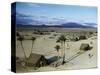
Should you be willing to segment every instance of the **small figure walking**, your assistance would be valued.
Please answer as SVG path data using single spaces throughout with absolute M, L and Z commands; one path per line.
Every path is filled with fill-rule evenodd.
M 90 59 L 93 55 L 89 54 L 88 55 Z
M 91 57 L 91 54 L 88 54 L 89 58 Z

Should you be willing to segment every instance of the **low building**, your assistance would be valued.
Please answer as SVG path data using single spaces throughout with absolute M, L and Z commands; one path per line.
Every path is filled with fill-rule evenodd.
M 55 56 L 48 59 L 48 64 L 51 66 L 56 67 L 61 65 L 62 63 L 62 58 L 60 56 L 58 59 L 58 56 Z
M 86 43 L 82 43 L 80 47 L 80 51 L 81 50 L 87 51 L 92 49 L 92 47 L 90 47 L 90 45 Z
M 32 53 L 29 57 L 28 59 L 27 57 L 26 64 L 27 66 L 31 66 L 32 68 L 32 66 L 36 67 L 40 67 L 45 66 L 47 65 L 47 61 L 45 57 L 43 55 Z

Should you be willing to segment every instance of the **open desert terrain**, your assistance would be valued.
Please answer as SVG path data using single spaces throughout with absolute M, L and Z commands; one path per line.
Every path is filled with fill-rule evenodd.
M 16 71 L 19 72 L 33 72 L 48 71 L 61 70 L 78 69 L 95 68 L 97 67 L 97 29 L 95 28 L 69 28 L 45 27 L 40 28 L 38 27 L 34 27 L 32 28 L 16 28 L 16 62 Z M 47 65 L 43 66 L 39 66 L 38 68 L 33 66 L 27 66 L 25 62 L 23 60 L 27 60 L 32 53 L 41 55 L 45 57 L 48 61 L 53 59 L 53 57 L 58 57 L 57 60 L 56 60 L 52 62 Z M 61 35 L 62 37 L 62 34 L 65 38 L 65 40 L 66 41 L 62 42 L 57 41 Z M 92 47 L 85 50 L 85 48 L 83 49 L 81 49 L 81 46 L 86 47 L 83 44 L 87 45 L 86 48 L 87 46 Z M 23 40 L 19 40 L 18 38 L 20 34 L 21 37 L 22 35 L 24 39 Z M 36 38 L 32 41 L 32 37 Z M 55 46 L 59 46 L 57 51 L 57 47 Z M 62 65 L 62 61 L 64 60 L 64 62 Z M 66 55 L 65 56 L 65 57 L 62 56 Z M 26 55 L 26 59 L 25 58 Z M 36 57 L 35 59 L 37 59 Z

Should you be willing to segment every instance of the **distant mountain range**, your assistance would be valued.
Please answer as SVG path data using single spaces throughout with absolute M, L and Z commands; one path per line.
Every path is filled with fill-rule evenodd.
M 79 23 L 71 22 L 66 23 L 61 25 L 68 28 L 94 28 L 91 26 L 86 25 L 86 26 Z
M 69 22 L 61 25 L 50 25 L 52 26 L 48 25 L 44 25 L 46 24 L 40 25 L 24 25 L 18 24 L 17 27 L 27 27 L 25 28 L 30 27 L 53 27 L 66 28 L 94 28 L 96 27 L 89 26 L 85 26 L 78 23 L 73 22 Z
M 16 20 L 16 23 L 17 27 L 59 27 L 72 28 L 95 28 L 96 26 L 96 24 L 94 23 L 85 23 L 73 22 L 69 22 L 67 21 L 63 18 L 50 18 L 42 16 L 38 18 L 40 19 L 39 21 L 36 17 L 37 16 L 30 16 L 22 14 L 17 13 L 13 13 L 11 17 L 12 17 L 12 21 L 15 21 L 13 20 L 15 16 Z M 44 19 L 44 21 L 41 20 L 42 19 Z

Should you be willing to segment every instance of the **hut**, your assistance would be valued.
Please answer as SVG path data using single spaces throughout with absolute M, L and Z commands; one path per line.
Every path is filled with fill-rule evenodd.
M 61 65 L 62 63 L 62 58 L 60 56 L 59 58 L 56 56 L 54 56 L 48 59 L 48 64 L 51 66 L 56 67 Z
M 80 50 L 82 50 L 86 51 L 91 49 L 90 45 L 86 43 L 82 43 L 80 47 Z
M 32 68 L 32 66 L 35 67 L 40 67 L 48 65 L 47 64 L 47 60 L 46 59 L 43 55 L 32 53 L 29 57 L 28 59 L 27 57 L 26 64 L 27 66 L 31 66 Z

